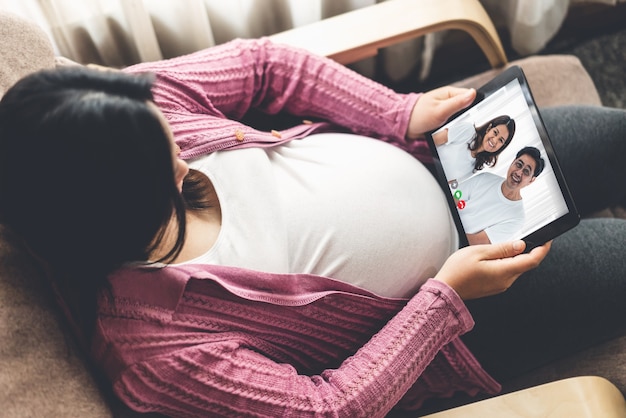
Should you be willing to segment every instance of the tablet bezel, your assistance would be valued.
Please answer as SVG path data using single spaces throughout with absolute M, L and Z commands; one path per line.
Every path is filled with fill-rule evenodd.
M 511 66 L 477 90 L 476 98 L 471 105 L 451 117 L 443 125 L 432 131 L 426 133 L 426 138 L 432 153 L 437 180 L 445 194 L 459 235 L 459 246 L 463 247 L 469 245 L 467 237 L 449 185 L 434 142 L 433 135 L 437 131 L 462 115 L 514 80 L 518 81 L 538 134 L 567 207 L 567 213 L 521 238 L 526 242 L 526 252 L 535 247 L 541 245 L 574 227 L 579 223 L 580 217 L 568 186 L 565 180 L 549 136 L 535 102 L 523 70 L 518 66 Z

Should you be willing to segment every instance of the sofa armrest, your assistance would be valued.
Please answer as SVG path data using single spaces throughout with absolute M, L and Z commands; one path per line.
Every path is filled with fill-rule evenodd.
M 269 36 L 273 41 L 300 47 L 333 59 L 343 64 L 348 64 L 376 55 L 379 49 L 433 32 L 450 29 L 462 30 L 470 35 L 483 51 L 492 67 L 497 68 L 507 63 L 507 58 L 493 23 L 478 0 L 390 0 L 325 19 Z

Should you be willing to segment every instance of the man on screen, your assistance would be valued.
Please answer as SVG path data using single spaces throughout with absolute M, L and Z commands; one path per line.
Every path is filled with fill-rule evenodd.
M 498 175 L 488 172 L 482 172 L 460 183 L 455 193 L 459 214 L 470 244 L 496 243 L 512 239 L 515 233 L 523 227 L 525 219 L 525 212 L 521 194 L 521 189 L 532 183 L 543 170 L 545 163 L 538 149 L 530 146 L 520 150 L 511 164 L 504 179 Z

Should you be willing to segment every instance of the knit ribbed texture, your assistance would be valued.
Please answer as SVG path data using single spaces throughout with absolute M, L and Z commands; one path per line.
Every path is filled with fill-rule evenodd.
M 95 357 L 113 382 L 116 393 L 132 408 L 142 411 L 155 411 L 175 416 L 324 416 L 369 417 L 384 416 L 411 389 L 401 406 L 408 408 L 418 407 L 427 397 L 449 395 L 456 390 L 495 392 L 500 388 L 479 366 L 457 337 L 474 326 L 471 317 L 454 291 L 438 281 L 428 281 L 411 301 L 381 298 L 347 285 L 335 292 L 336 282 L 327 278 L 308 275 L 278 275 L 218 266 L 193 266 L 192 270 L 176 267 L 147 271 L 128 271 L 112 281 L 113 298 L 103 298 L 100 306 L 99 331 L 94 344 Z M 159 284 L 177 282 L 182 290 L 177 304 L 173 303 L 172 294 L 180 294 L 174 287 L 165 289 Z M 233 293 L 233 289 L 244 290 L 244 282 L 251 283 L 248 299 Z M 188 279 L 192 276 L 203 276 L 196 271 L 208 272 L 203 279 Z
M 404 141 L 412 109 L 419 94 L 399 94 L 329 59 L 304 53 L 291 47 L 273 44 L 266 39 L 256 40 L 237 40 L 181 57 L 159 62 L 138 64 L 125 70 L 131 72 L 151 72 L 157 74 L 157 82 L 154 88 L 155 100 L 169 121 L 176 139 L 182 150 L 180 158 L 190 158 L 220 149 L 251 146 L 268 146 L 305 136 L 313 132 L 331 129 L 327 123 L 302 124 L 280 132 L 259 131 L 238 122 L 252 107 L 272 115 L 283 112 L 309 119 L 322 120 L 357 133 L 382 139 L 406 149 L 421 160 L 430 161 L 431 157 L 426 141 Z

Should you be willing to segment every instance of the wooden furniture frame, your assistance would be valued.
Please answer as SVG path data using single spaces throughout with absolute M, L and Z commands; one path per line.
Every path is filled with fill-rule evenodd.
M 333 59 L 343 64 L 349 64 L 376 55 L 379 49 L 407 40 L 438 31 L 454 29 L 464 31 L 472 37 L 481 49 L 492 67 L 497 68 L 507 64 L 507 59 L 498 34 L 492 21 L 478 0 L 390 0 L 374 5 L 358 9 L 269 36 L 273 41 L 300 47 Z
M 622 418 L 626 416 L 626 402 L 621 392 L 610 382 L 602 377 L 592 376 L 581 376 L 556 381 L 518 391 L 422 417 L 423 418 L 468 418 L 472 417 L 489 418 L 513 417 L 526 418 Z

